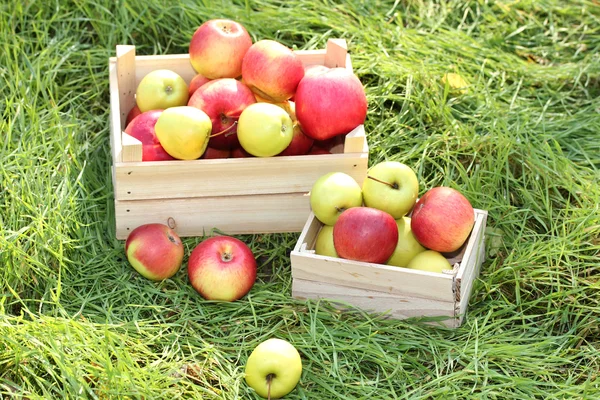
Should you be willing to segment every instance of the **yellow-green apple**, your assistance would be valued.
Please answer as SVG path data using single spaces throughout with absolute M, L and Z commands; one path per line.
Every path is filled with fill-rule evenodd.
M 396 219 L 398 219 L 406 215 L 414 206 L 419 192 L 419 185 L 417 177 L 414 171 L 408 166 L 402 163 L 395 161 L 383 161 L 371 167 L 368 172 L 362 187 L 364 202 L 366 206 L 380 209 L 389 213 Z
M 209 146 L 208 146 L 205 151 L 201 157 L 201 159 L 220 159 L 229 158 L 231 155 L 231 150 L 227 149 L 216 149 Z
M 156 122 L 155 129 L 156 135 L 166 152 L 176 159 L 187 160 L 197 159 L 203 154 L 207 147 L 212 127 L 211 120 L 205 112 L 197 108 L 188 106 L 178 106 L 169 108 L 163 111 Z
M 320 255 L 334 257 L 338 257 L 334 244 L 333 239 L 333 226 L 327 225 L 323 225 L 320 230 L 317 236 L 315 243 L 315 254 Z
M 173 71 L 166 69 L 159 69 L 150 72 L 142 78 L 137 87 L 135 96 L 136 102 L 141 112 L 157 109 L 166 109 L 170 107 L 181 106 L 186 105 L 189 97 L 188 92 L 188 86 L 186 82 L 180 75 Z
M 155 127 L 157 120 L 164 110 L 151 110 L 140 114 L 131 121 L 126 127 L 124 132 L 133 137 L 141 141 L 142 145 L 142 161 L 154 161 L 173 160 L 174 158 L 164 150 L 157 137 L 155 131 Z
M 294 98 L 296 105 L 296 114 L 299 122 L 305 134 L 317 140 L 323 140 L 339 135 L 348 133 L 364 122 L 367 114 L 367 100 L 364 88 L 357 76 L 347 69 L 335 67 L 324 72 L 308 75 L 301 80 L 297 88 Z
M 441 273 L 445 270 L 452 270 L 452 266 L 448 260 L 440 253 L 436 251 L 432 250 L 426 250 L 417 254 L 416 254 L 406 266 L 407 268 L 431 272 Z
M 141 114 L 141 110 L 139 108 L 137 104 L 133 104 L 135 105 L 131 108 L 126 117 L 125 126 L 127 126 L 134 118 L 140 114 Z
M 188 105 L 195 107 L 203 111 L 210 117 L 212 125 L 212 132 L 210 140 L 210 146 L 219 149 L 230 149 L 238 145 L 237 126 L 239 118 L 244 109 L 256 102 L 255 98 L 251 90 L 245 85 L 236 79 L 228 78 L 210 80 L 212 81 L 206 83 L 196 90 L 189 100 Z
M 302 79 L 304 75 L 304 68 L 301 60 L 291 49 L 281 43 L 274 40 L 263 39 L 258 41 L 252 45 L 245 55 L 242 64 L 242 77 L 245 83 L 257 94 L 261 97 L 271 101 L 278 102 L 288 100 L 294 95 L 299 83 Z
M 291 118 L 287 112 L 282 108 L 270 103 L 256 103 L 250 105 L 243 110 L 239 118 L 237 130 L 239 143 L 248 153 L 258 157 L 270 157 L 278 154 L 288 147 L 292 140 L 293 136 L 293 123 Z
M 411 228 L 416 239 L 426 248 L 443 253 L 453 252 L 459 249 L 466 241 L 474 225 L 474 210 L 468 199 L 459 191 L 453 188 L 440 186 L 429 189 L 422 197 L 418 199 L 411 214 Z
M 276 338 L 272 338 L 264 341 L 255 347 L 247 360 L 245 368 L 245 381 L 259 396 L 269 399 L 279 399 L 291 392 L 296 386 L 301 378 L 302 370 L 302 361 L 299 353 L 295 347 L 289 342 L 285 340 Z
M 197 245 L 191 253 L 188 262 L 188 277 L 193 288 L 203 297 L 208 300 L 233 301 L 240 299 L 250 291 L 255 282 L 257 270 L 256 261 L 252 251 L 242 240 L 229 236 L 215 236 L 204 240 Z
M 238 22 L 227 19 L 213 19 L 205 22 L 199 26 L 192 36 L 189 47 L 190 62 L 195 71 L 208 79 L 229 78 L 238 78 L 241 74 L 243 57 L 252 45 L 252 40 L 246 29 Z
M 391 215 L 378 209 L 367 207 L 353 207 L 342 212 L 333 227 L 333 237 L 335 249 L 339 257 L 352 260 L 382 264 L 386 262 L 394 252 L 398 239 L 398 231 L 396 222 Z
M 398 231 L 398 241 L 395 249 L 391 256 L 387 262 L 388 265 L 402 267 L 406 267 L 413 257 L 426 250 L 416 239 L 412 233 L 410 221 L 410 217 L 404 216 L 396 220 Z
M 179 237 L 175 231 L 166 225 L 158 223 L 150 223 L 138 226 L 129 233 L 125 242 L 125 250 L 127 258 L 132 267 L 145 278 L 156 281 L 167 279 L 173 276 L 181 267 L 184 255 L 184 247 Z
M 211 80 L 207 78 L 200 74 L 196 74 L 190 81 L 189 85 L 188 86 L 188 94 L 190 98 L 191 98 L 194 92 L 200 87 L 206 83 L 210 81 Z
M 329 172 L 319 177 L 314 183 L 310 192 L 310 206 L 316 218 L 324 224 L 333 226 L 342 212 L 353 207 L 357 207 L 362 206 L 363 201 L 361 188 L 354 178 L 347 174 L 342 172 Z

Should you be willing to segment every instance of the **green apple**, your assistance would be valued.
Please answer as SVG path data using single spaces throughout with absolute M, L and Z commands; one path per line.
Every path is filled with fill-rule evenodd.
M 345 210 L 349 208 L 362 206 L 363 197 L 360 186 L 350 175 L 340 172 L 330 172 L 319 177 L 313 185 L 310 194 L 310 202 L 311 208 L 317 219 L 326 225 L 334 225 L 341 213 Z
M 264 398 L 273 399 L 280 398 L 291 392 L 295 387 L 300 379 L 302 371 L 302 364 L 300 355 L 297 350 L 292 344 L 285 340 L 275 338 L 271 338 L 259 344 L 252 352 L 248 358 L 245 368 L 245 379 L 247 384 L 256 391 L 257 394 Z
M 335 249 L 333 239 L 333 226 L 327 225 L 323 225 L 320 230 L 317 236 L 315 244 L 315 253 L 318 255 L 334 257 L 339 257 Z
M 451 270 L 454 268 L 447 259 L 440 253 L 436 251 L 432 250 L 426 250 L 414 256 L 411 260 L 406 267 L 412 269 L 432 272 L 441 273 L 445 270 Z
M 199 158 L 203 154 L 207 147 L 212 128 L 212 124 L 211 120 L 205 112 L 197 108 L 189 106 L 180 106 L 168 108 L 164 110 L 159 117 L 154 128 L 157 137 L 166 152 L 176 159 L 187 160 L 191 160 Z
M 413 257 L 422 252 L 428 250 L 418 242 L 412 233 L 410 218 L 406 216 L 396 220 L 396 222 L 398 229 L 398 241 L 395 249 L 390 258 L 388 259 L 387 264 L 389 265 L 401 267 L 406 267 Z
M 394 219 L 398 219 L 406 215 L 413 207 L 417 199 L 419 189 L 419 185 L 417 177 L 413 170 L 405 164 L 395 161 L 385 161 L 377 164 L 370 168 L 364 181 L 362 188 L 365 205 L 369 207 L 376 208 L 389 213 Z
M 164 69 L 160 69 L 152 71 L 143 77 L 137 87 L 135 96 L 137 105 L 142 112 L 157 109 L 166 109 L 170 107 L 181 106 L 187 105 L 189 94 L 188 86 L 185 80 L 178 74 L 172 70 Z
M 293 122 L 289 114 L 282 108 L 274 104 L 268 103 L 254 103 L 245 108 L 242 112 L 238 121 L 237 134 L 240 144 L 244 150 L 253 155 L 259 157 L 271 157 L 280 153 L 288 147 L 292 140 L 294 132 Z

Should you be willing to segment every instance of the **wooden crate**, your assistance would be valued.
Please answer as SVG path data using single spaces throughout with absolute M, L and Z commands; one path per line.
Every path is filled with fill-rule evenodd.
M 293 282 L 292 287 L 292 297 L 299 299 L 326 299 L 342 307 L 346 304 L 368 311 L 386 313 L 390 318 L 402 319 L 413 317 L 446 317 L 441 323 L 449 327 L 459 327 L 464 318 L 473 285 L 485 256 L 485 241 L 484 234 L 487 218 L 487 211 L 476 209 L 474 228 L 466 243 L 452 258 L 448 258 L 455 269 L 446 273 L 436 273 L 384 265 L 346 260 L 339 258 L 316 255 L 313 250 L 317 235 L 323 224 L 311 213 L 291 254 L 291 262 Z
M 126 116 L 135 103 L 134 95 L 138 84 L 145 75 L 154 70 L 166 68 L 177 72 L 189 83 L 195 74 L 187 54 L 156 56 L 136 56 L 135 46 L 117 45 L 116 56 L 109 59 L 110 92 L 110 139 L 112 154 L 112 174 L 114 191 L 117 239 L 125 239 L 130 231 L 141 224 L 154 222 L 165 223 L 175 228 L 180 236 L 200 236 L 215 228 L 229 234 L 300 232 L 310 212 L 308 193 L 315 181 L 323 174 L 335 171 L 345 172 L 360 182 L 365 178 L 368 164 L 368 148 L 363 124 L 340 139 L 340 144 L 331 150 L 333 154 L 256 158 L 142 162 L 142 149 L 139 141 L 123 132 Z M 317 64 L 332 67 L 343 67 L 353 70 L 344 39 L 330 39 L 325 50 L 296 51 L 305 65 Z

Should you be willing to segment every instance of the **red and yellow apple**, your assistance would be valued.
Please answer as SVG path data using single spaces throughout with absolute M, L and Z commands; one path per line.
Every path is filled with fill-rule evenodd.
M 164 150 L 156 135 L 155 128 L 156 123 L 163 110 L 151 110 L 140 114 L 131 121 L 124 130 L 125 133 L 139 140 L 142 144 L 142 161 L 154 161 L 173 160 L 174 158 Z
M 200 87 L 211 80 L 207 78 L 200 74 L 196 74 L 191 80 L 188 86 L 188 90 L 189 98 L 191 98 L 195 91 Z
M 137 104 L 141 112 L 157 109 L 166 109 L 170 107 L 181 106 L 186 105 L 189 97 L 188 92 L 188 86 L 186 82 L 180 75 L 173 71 L 168 69 L 159 69 L 150 72 L 143 77 L 137 87 L 135 96 Z

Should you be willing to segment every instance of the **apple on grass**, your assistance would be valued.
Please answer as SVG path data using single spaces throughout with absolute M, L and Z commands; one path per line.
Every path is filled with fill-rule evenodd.
M 323 72 L 306 76 L 299 83 L 294 97 L 297 118 L 305 134 L 316 140 L 324 140 L 334 136 L 348 133 L 364 122 L 367 114 L 367 98 L 363 87 L 357 76 L 347 69 L 336 67 Z
M 181 267 L 184 255 L 184 247 L 179 237 L 175 231 L 166 225 L 158 223 L 149 223 L 137 227 L 129 233 L 125 243 L 125 250 L 127 258 L 132 267 L 145 278 L 156 281 L 167 279 L 173 276 Z
M 256 102 L 254 95 L 250 89 L 242 83 L 237 80 L 229 78 L 223 78 L 221 79 L 216 79 L 206 83 L 196 90 L 188 102 L 188 106 L 195 107 L 203 111 L 210 117 L 212 125 L 212 129 L 210 141 L 210 146 L 219 149 L 231 149 L 239 144 L 237 135 L 238 125 L 238 120 L 242 112 L 250 105 Z
M 348 174 L 341 172 L 331 172 L 323 175 L 316 180 L 311 189 L 310 196 L 310 206 L 316 218 L 324 224 L 333 226 L 342 212 L 353 207 L 361 207 L 363 202 L 361 189 L 357 182 Z
M 264 341 L 256 346 L 248 358 L 245 367 L 245 381 L 259 396 L 269 399 L 279 399 L 291 392 L 296 386 L 301 378 L 302 370 L 302 361 L 299 353 L 295 347 L 289 342 L 285 340 L 276 338 L 272 338 Z
M 211 120 L 205 112 L 194 107 L 186 106 L 170 107 L 163 111 L 156 122 L 155 129 L 156 135 L 166 152 L 176 159 L 187 160 L 192 160 L 197 159 L 203 154 L 207 147 L 212 127 Z
M 293 137 L 293 123 L 288 113 L 282 108 L 270 103 L 254 103 L 245 108 L 239 118 L 237 130 L 239 143 L 244 150 L 257 157 L 271 157 L 280 153 L 290 145 Z
M 157 109 L 166 109 L 170 107 L 181 106 L 186 105 L 189 97 L 188 92 L 188 86 L 184 79 L 174 71 L 166 69 L 158 69 L 150 72 L 143 77 L 137 87 L 135 96 L 137 104 L 141 112 Z
M 295 93 L 299 83 L 304 76 L 304 68 L 301 60 L 291 49 L 279 42 L 272 40 L 265 39 L 256 42 L 249 48 L 244 57 L 242 64 L 242 78 L 245 84 L 249 86 L 252 91 L 261 97 L 270 101 L 279 102 L 290 99 Z
M 340 258 L 365 262 L 384 264 L 394 252 L 398 239 L 398 230 L 395 219 L 389 214 L 380 210 L 368 207 L 353 207 L 342 212 L 333 227 L 333 237 L 335 249 Z
M 334 257 L 339 257 L 335 249 L 333 238 L 333 226 L 327 225 L 323 225 L 320 230 L 317 236 L 315 243 L 315 253 L 318 255 Z
M 419 191 L 419 185 L 417 177 L 413 170 L 405 164 L 395 161 L 385 161 L 377 164 L 370 168 L 364 181 L 362 187 L 364 202 L 366 206 L 376 208 L 389 213 L 396 219 L 402 218 L 411 210 L 416 202 Z
M 205 22 L 199 26 L 192 36 L 189 47 L 190 62 L 196 72 L 209 79 L 228 78 L 238 78 L 242 71 L 242 62 L 245 54 L 252 45 L 252 40 L 244 26 L 235 21 L 227 19 L 213 19 Z
M 406 267 L 411 260 L 418 254 L 426 250 L 416 239 L 412 233 L 410 224 L 411 220 L 410 217 L 405 216 L 396 220 L 398 231 L 398 239 L 396 247 L 390 258 L 388 260 L 386 264 L 388 265 L 400 267 Z
M 208 300 L 233 301 L 240 299 L 247 294 L 255 283 L 257 267 L 255 258 L 251 250 L 245 243 L 238 239 L 230 236 L 216 236 L 204 240 L 197 245 L 190 255 L 188 262 L 188 274 L 191 285 L 202 297 Z
M 474 210 L 468 199 L 458 190 L 448 187 L 439 186 L 428 190 L 422 197 L 417 200 L 411 215 L 411 228 L 416 239 L 426 248 L 443 253 L 450 253 L 459 249 L 466 241 L 474 225 Z
M 432 250 L 426 250 L 417 254 L 416 254 L 406 266 L 406 268 L 418 270 L 438 273 L 442 273 L 445 271 L 454 269 L 453 267 L 447 259 L 440 253 L 436 251 Z
M 142 161 L 159 161 L 174 160 L 174 158 L 164 150 L 157 137 L 155 131 L 155 127 L 157 120 L 164 110 L 151 110 L 140 114 L 131 121 L 126 127 L 124 132 L 137 139 L 142 143 Z

